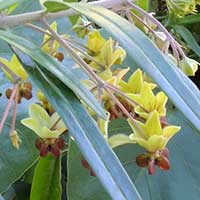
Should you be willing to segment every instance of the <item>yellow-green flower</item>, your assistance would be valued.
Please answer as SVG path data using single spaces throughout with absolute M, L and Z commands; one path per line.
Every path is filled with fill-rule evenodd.
M 179 62 L 179 65 L 182 71 L 188 76 L 195 76 L 195 74 L 198 69 L 198 67 L 199 63 L 193 59 L 191 59 L 187 57 L 183 59 Z
M 128 96 L 134 100 L 135 102 L 139 104 L 139 105 L 135 107 L 135 112 L 141 116 L 142 117 L 146 119 L 148 118 L 149 113 L 155 110 L 159 113 L 160 116 L 164 116 L 166 114 L 166 110 L 165 106 L 168 98 L 167 97 L 164 93 L 165 92 L 160 92 L 155 95 L 154 94 L 151 87 L 148 83 L 144 83 L 144 84 L 140 93 L 141 94 L 130 94 L 129 92 Z
M 24 125 L 35 132 L 38 136 L 44 139 L 54 138 L 58 138 L 66 129 L 65 125 L 64 124 L 60 118 L 57 113 L 55 113 L 51 116 L 49 116 L 45 109 L 40 106 L 36 104 L 32 104 L 29 108 L 29 114 L 30 118 L 28 118 L 24 119 L 20 122 Z
M 143 87 L 144 83 L 143 75 L 141 70 L 139 69 L 137 69 L 130 77 L 128 81 L 129 82 L 126 82 L 122 80 L 121 79 L 119 83 L 120 89 L 124 92 L 129 93 L 138 94 L 140 93 Z M 148 83 L 152 90 L 153 89 L 157 86 L 155 84 L 149 83 Z
M 26 71 L 25 71 L 23 67 L 16 56 L 17 55 L 13 55 L 11 61 L 9 61 L 3 58 L 0 58 L 0 61 L 4 64 L 15 74 L 23 80 L 24 80 L 24 81 L 28 79 L 28 75 Z M 12 76 L 5 70 L 3 69 L 4 72 L 7 77 L 13 82 L 14 82 L 14 80 Z
M 95 29 L 95 30 L 88 35 L 88 40 L 87 47 L 97 55 L 99 54 L 101 49 L 105 43 L 106 41 L 103 37 L 98 30 Z
M 186 15 L 191 14 L 196 12 L 196 8 L 197 2 L 196 4 L 195 0 L 168 0 L 166 1 L 167 5 L 167 6 L 170 12 L 174 14 L 175 16 L 180 17 L 184 17 Z
M 60 46 L 60 44 L 55 40 L 51 38 L 52 37 L 47 34 L 44 35 L 43 44 L 44 44 L 42 48 L 45 52 L 50 54 L 53 55 L 56 53 Z M 56 32 L 57 32 L 57 23 L 56 21 L 51 24 L 51 28 Z
M 167 126 L 162 129 L 159 115 L 157 111 L 153 111 L 149 116 L 149 117 L 145 123 L 139 122 L 141 121 L 134 120 L 134 124 L 129 118 L 128 121 L 134 133 L 129 136 L 130 139 L 136 142 L 141 146 L 145 148 L 148 152 L 152 152 L 153 153 L 157 151 L 158 150 L 163 150 L 166 146 L 169 140 L 180 130 L 180 126 Z

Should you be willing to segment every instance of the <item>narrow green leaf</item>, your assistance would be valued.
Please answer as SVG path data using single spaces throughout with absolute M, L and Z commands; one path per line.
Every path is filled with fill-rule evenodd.
M 50 13 L 61 11 L 69 9 L 69 7 L 65 4 L 61 3 L 63 2 L 57 1 L 47 1 L 45 2 L 44 3 L 45 8 L 46 6 L 47 12 L 51 12 Z
M 167 60 L 161 52 L 149 38 L 141 31 L 136 27 L 123 18 L 116 14 L 104 8 L 82 3 L 83 4 L 71 3 L 66 3 L 71 7 L 82 14 L 83 14 L 96 23 L 107 30 L 126 50 L 129 55 L 147 74 L 151 76 L 160 87 L 164 90 L 171 100 L 181 111 L 199 131 L 200 129 L 200 101 L 197 97 L 196 92 L 195 95 L 188 85 L 192 85 L 191 81 L 187 78 L 182 79 L 183 76 L 181 71 L 175 69 L 176 67 L 167 61 Z
M 195 14 L 186 16 L 185 17 L 180 19 L 176 21 L 176 24 L 184 25 L 185 24 L 199 23 L 200 21 L 200 14 Z
M 31 191 L 31 195 L 30 200 L 61 200 L 62 191 L 61 184 L 61 157 L 57 158 L 56 159 L 53 155 L 49 154 L 48 156 L 44 158 L 40 158 L 38 163 L 36 167 L 33 179 Z
M 47 54 L 43 52 L 40 48 L 31 42 L 25 39 L 10 32 L 0 30 L 0 38 L 4 40 L 10 44 L 18 48 L 24 52 L 29 55 L 38 63 L 57 77 L 72 90 L 77 95 L 90 107 L 101 117 L 106 119 L 106 114 L 105 112 L 99 103 L 89 90 L 84 86 L 72 71 L 68 69 L 68 68 L 57 61 Z
M 40 66 L 36 66 L 29 57 L 18 52 L 17 54 L 19 57 L 25 68 L 28 72 L 33 83 L 38 86 L 49 100 L 68 127 L 70 134 L 72 135 L 84 156 L 88 161 L 100 180 L 104 187 L 110 195 L 114 200 L 139 200 L 141 199 L 136 189 L 132 183 L 115 155 L 105 140 L 103 136 L 98 128 L 96 123 L 90 116 L 83 106 L 77 98 L 72 92 L 72 91 L 52 74 Z
M 178 25 L 180 26 L 176 25 L 178 26 L 174 26 L 174 28 L 177 33 L 181 35 L 181 36 L 189 46 L 196 54 L 197 55 L 200 57 L 200 46 L 196 41 L 192 34 L 186 27 L 182 26 Z
M 13 5 L 17 3 L 20 3 L 25 0 L 0 0 L 0 11 L 4 10 L 4 9 L 8 8 Z
M 136 1 L 137 5 L 138 5 L 142 8 L 147 11 L 149 10 L 149 0 L 138 0 Z

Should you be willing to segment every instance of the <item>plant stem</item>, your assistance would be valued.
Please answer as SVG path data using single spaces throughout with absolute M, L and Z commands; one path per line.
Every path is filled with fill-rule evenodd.
M 135 4 L 133 3 L 129 0 L 127 0 L 128 5 L 132 7 L 134 9 L 141 13 L 142 15 L 146 17 L 159 27 L 159 29 L 163 31 L 167 37 L 170 43 L 173 50 L 174 55 L 177 59 L 178 61 L 179 59 L 179 52 L 180 54 L 184 59 L 186 57 L 182 49 L 175 39 L 173 37 L 168 31 L 162 24 L 161 22 L 160 22 L 155 18 L 148 13 L 144 10 Z
M 14 81 L 14 83 L 16 83 L 22 80 L 21 79 L 19 76 L 18 76 L 8 67 L 2 62 L 0 60 L 0 68 L 4 69 L 8 74 L 10 74 Z
M 5 28 L 15 26 L 22 24 L 29 23 L 37 21 L 40 21 L 44 16 L 48 19 L 54 20 L 58 18 L 66 17 L 67 16 L 71 16 L 77 14 L 77 12 L 72 9 L 67 9 L 69 10 L 54 13 L 50 13 L 46 14 L 46 10 L 45 9 L 43 10 L 32 12 L 22 14 L 7 16 L 0 16 L 0 28 Z M 112 8 L 118 7 L 127 1 L 125 0 L 98 0 L 100 1 L 96 1 L 89 3 L 96 6 L 101 6 L 109 9 Z
M 14 103 L 13 114 L 12 118 L 11 127 L 10 135 L 12 136 L 15 130 L 16 119 L 17 117 L 17 112 L 18 98 L 19 94 L 18 89 L 19 91 L 19 86 L 20 85 L 16 84 L 17 88 L 16 91 L 17 89 L 15 96 Z
M 3 128 L 9 113 L 12 103 L 13 99 L 15 98 L 16 94 L 18 91 L 18 84 L 15 84 L 14 88 L 13 89 L 12 93 L 7 105 L 1 121 L 0 126 L 0 134 L 2 132 Z
M 41 22 L 43 23 L 55 39 L 59 42 L 61 46 L 63 46 L 68 53 L 74 60 L 76 62 L 85 70 L 92 80 L 94 80 L 102 87 L 104 85 L 104 81 L 102 81 L 90 67 L 74 50 L 59 34 L 52 29 L 44 17 Z

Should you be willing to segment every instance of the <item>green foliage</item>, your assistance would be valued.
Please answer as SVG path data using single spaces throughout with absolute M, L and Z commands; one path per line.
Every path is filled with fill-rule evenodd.
M 62 191 L 61 186 L 61 158 L 56 158 L 53 156 L 49 154 L 48 157 L 44 158 L 40 158 L 36 167 L 33 179 L 30 200 L 60 200 L 61 198 Z
M 81 200 L 123 200 L 198 199 L 200 195 L 199 184 L 200 175 L 199 166 L 200 96 L 199 90 L 187 76 L 191 75 L 193 79 L 199 80 L 198 62 L 200 54 L 199 45 L 199 0 L 174 0 L 160 1 L 138 0 L 133 3 L 147 11 L 156 11 L 155 15 L 166 27 L 180 45 L 167 34 L 165 29 L 156 21 L 152 21 L 148 14 L 141 13 L 137 8 L 128 8 L 122 12 L 117 0 L 98 1 L 94 3 L 111 8 L 114 3 L 117 12 L 121 12 L 121 16 L 105 8 L 93 6 L 93 2 L 79 4 L 77 0 L 69 0 L 41 1 L 37 0 L 23 1 L 0 1 L 0 10 L 4 16 L 0 18 L 5 26 L 0 25 L 0 68 L 4 73 L 0 73 L 0 131 L 3 124 L 3 130 L 0 134 L 0 180 L 0 200 L 43 200 L 47 199 L 58 200 L 64 199 Z M 52 150 L 57 141 L 62 141 L 64 146 L 55 154 Z M 75 11 L 78 14 L 51 22 L 56 18 Z M 46 145 L 47 154 L 42 154 L 38 141 Z M 10 20 L 23 23 L 14 27 L 9 27 Z M 41 20 L 43 16 L 49 21 L 50 27 Z M 13 13 L 21 13 L 24 15 L 8 16 Z M 35 24 L 24 24 L 23 20 L 30 22 Z M 37 147 L 40 151 L 40 155 L 45 157 L 38 157 Z M 32 100 L 26 101 L 29 97 L 33 96 Z M 22 79 L 18 82 L 17 75 Z M 38 135 L 37 141 L 34 132 Z M 6 122 L 2 121 L 6 116 Z M 45 31 L 44 26 L 49 29 Z M 28 83 L 28 88 L 24 86 Z M 25 13 L 30 11 L 34 13 Z

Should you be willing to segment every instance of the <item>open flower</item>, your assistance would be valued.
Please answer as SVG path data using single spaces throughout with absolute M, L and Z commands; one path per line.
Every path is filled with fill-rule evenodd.
M 149 115 L 149 113 L 155 110 L 157 111 L 160 116 L 164 116 L 166 114 L 166 110 L 165 106 L 168 98 L 167 97 L 164 93 L 165 92 L 160 92 L 155 95 L 154 94 L 151 87 L 148 83 L 144 83 L 143 87 L 140 94 L 128 94 L 129 97 L 139 104 L 139 105 L 135 107 L 135 112 L 140 115 L 139 116 L 144 118 L 147 119 Z
M 95 29 L 95 30 L 88 35 L 88 40 L 87 47 L 92 51 L 95 53 L 96 53 L 96 55 L 100 53 L 101 48 L 102 48 L 106 41 L 103 37 L 98 30 Z
M 119 85 L 121 90 L 127 93 L 139 94 L 141 91 L 144 84 L 144 81 L 142 71 L 139 69 L 137 69 L 130 77 L 128 81 L 129 82 L 126 82 L 122 80 L 120 80 Z M 148 84 L 152 90 L 153 89 L 157 86 L 156 85 L 152 83 L 148 83 Z
M 157 111 L 153 111 L 149 116 L 145 124 L 136 120 L 135 119 L 134 124 L 129 118 L 128 121 L 134 133 L 129 136 L 130 139 L 136 142 L 141 146 L 143 147 L 149 152 L 153 153 L 160 150 L 163 150 L 166 146 L 169 140 L 180 130 L 180 126 L 167 126 L 162 129 L 158 112 Z
M 66 129 L 66 127 L 60 118 L 57 113 L 55 113 L 51 116 L 49 116 L 45 109 L 40 106 L 36 104 L 32 104 L 29 109 L 29 112 L 30 118 L 23 119 L 21 122 L 21 123 L 35 132 L 40 138 L 44 139 L 55 138 L 55 139 L 59 137 Z

